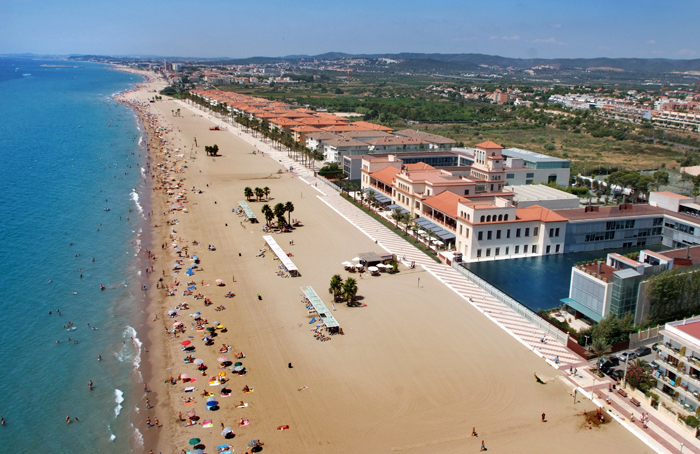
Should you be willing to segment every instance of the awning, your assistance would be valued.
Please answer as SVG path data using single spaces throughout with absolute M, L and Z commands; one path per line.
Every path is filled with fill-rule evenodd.
M 365 193 L 369 194 L 369 190 L 374 192 L 374 197 L 376 201 L 383 204 L 391 202 L 391 198 L 380 192 L 376 190 L 368 188 L 365 188 L 364 191 Z
M 319 321 L 322 321 L 328 328 L 335 327 L 339 327 L 337 320 L 336 320 L 317 294 L 311 286 L 305 287 L 307 288 L 302 287 L 303 292 L 319 315 Z
M 595 312 L 591 309 L 578 302 L 573 299 L 569 298 L 563 298 L 559 300 L 565 304 L 569 306 L 579 312 L 583 314 L 587 317 L 599 323 L 603 316 Z
M 267 235 L 268 236 L 263 236 L 263 238 L 273 252 L 279 259 L 282 264 L 291 274 L 295 274 L 298 272 L 298 268 L 296 266 L 282 249 L 277 243 L 271 236 Z
M 247 202 L 243 201 L 239 201 L 238 203 L 239 205 L 243 210 L 245 214 L 248 219 L 252 220 L 256 219 L 256 215 L 254 214 L 252 210 L 247 203 Z
M 425 217 L 419 217 L 414 220 L 414 222 L 422 227 L 426 230 L 429 229 L 433 231 L 442 241 L 448 242 L 451 240 L 455 240 L 456 236 L 451 232 L 439 226 Z
M 409 211 L 402 207 L 396 204 L 390 204 L 392 205 L 388 205 L 386 208 L 391 210 L 400 209 L 402 214 L 410 213 Z

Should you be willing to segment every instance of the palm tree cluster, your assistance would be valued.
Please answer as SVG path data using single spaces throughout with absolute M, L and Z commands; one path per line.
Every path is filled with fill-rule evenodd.
M 249 202 L 255 196 L 258 202 L 264 197 L 269 201 L 269 196 L 271 192 L 270 188 L 268 187 L 261 188 L 257 187 L 254 189 L 250 187 L 246 187 L 244 190 L 244 195 Z
M 291 213 L 295 210 L 294 206 L 292 202 L 289 201 L 284 204 L 280 203 L 276 204 L 272 209 L 268 204 L 262 205 L 261 211 L 267 222 L 268 226 L 270 226 L 273 219 L 277 219 L 277 227 L 283 227 L 287 224 L 291 224 Z M 288 219 L 285 220 L 285 212 L 288 215 Z
M 329 291 L 333 296 L 335 301 L 341 299 L 345 300 L 348 304 L 352 303 L 356 298 L 358 289 L 356 280 L 350 277 L 343 281 L 342 277 L 338 274 L 332 276 L 330 283 Z

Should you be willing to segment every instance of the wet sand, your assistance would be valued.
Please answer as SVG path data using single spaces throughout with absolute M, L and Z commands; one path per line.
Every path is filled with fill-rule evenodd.
M 348 277 L 340 264 L 361 252 L 381 250 L 370 239 L 322 203 L 316 190 L 288 173 L 277 175 L 282 166 L 270 158 L 252 154 L 253 147 L 227 131 L 210 131 L 211 122 L 169 99 L 150 104 L 148 109 L 174 130 L 166 136 L 172 147 L 189 157 L 191 144 L 197 136 L 196 159 L 187 161 L 185 173 L 171 176 L 184 178 L 183 188 L 201 188 L 202 194 L 187 192 L 189 213 L 161 214 L 171 203 L 160 190 L 153 194 L 154 251 L 158 257 L 149 293 L 158 314 L 147 341 L 162 345 L 162 351 L 148 350 L 154 378 L 149 385 L 158 398 L 152 411 L 141 405 L 141 415 L 157 416 L 163 427 L 147 429 L 142 421 L 136 420 L 145 438 L 145 451 L 180 452 L 193 436 L 201 439 L 206 452 L 216 452 L 216 445 L 229 443 L 237 453 L 247 452 L 247 441 L 260 438 L 271 452 L 478 452 L 481 440 L 494 452 L 587 452 L 594 450 L 641 453 L 653 452 L 615 422 L 590 429 L 581 413 L 594 410 L 593 404 L 582 399 L 575 405 L 569 388 L 556 379 L 558 373 L 423 270 L 402 268 L 398 274 L 356 278 L 364 307 L 348 307 L 338 301 L 334 314 L 345 332 L 324 343 L 314 339 L 300 287 L 311 285 L 330 308 L 332 298 L 327 291 L 332 274 Z M 292 253 L 302 277 L 284 279 L 275 275 L 278 263 L 269 252 L 264 259 L 254 257 L 264 244 L 261 224 L 240 226 L 241 218 L 232 213 L 246 186 L 271 188 L 271 201 L 249 202 L 256 215 L 262 205 L 291 202 L 296 206 L 292 216 L 305 224 L 292 233 L 273 235 L 284 250 Z M 214 305 L 205 308 L 202 300 L 182 296 L 186 275 L 169 276 L 175 258 L 170 237 L 173 229 L 190 244 L 189 255 L 199 255 L 202 269 L 191 278 Z M 218 398 L 220 387 L 209 387 L 206 378 L 219 372 L 217 360 L 222 342 L 245 354 L 246 376 L 227 376 L 233 396 Z M 189 314 L 199 311 L 210 321 L 221 321 L 229 330 L 215 338 L 215 346 L 206 347 L 192 330 Z M 192 334 L 197 357 L 210 367 L 205 378 L 192 365 L 184 363 L 180 342 Z M 213 422 L 213 428 L 184 427 L 176 415 L 192 410 Z M 185 384 L 167 385 L 163 380 L 184 373 L 197 378 L 195 393 L 184 393 Z M 178 279 L 182 282 L 172 298 L 155 289 L 155 281 L 165 269 L 167 285 Z M 214 391 L 221 408 L 218 412 L 206 411 L 202 390 Z M 189 330 L 175 339 L 165 333 L 176 319 L 184 322 Z M 173 320 L 166 312 L 184 301 L 192 308 Z M 218 144 L 221 157 L 206 157 L 203 146 Z M 226 441 L 221 434 L 221 423 L 232 428 L 237 437 Z M 154 93 L 145 91 L 128 94 L 143 101 Z M 165 158 L 160 151 L 152 148 L 153 163 Z M 182 405 L 182 397 L 195 396 L 195 405 Z M 550 378 L 545 386 L 536 382 L 533 374 Z M 238 428 L 239 418 L 249 419 L 250 425 Z M 243 394 L 243 385 L 256 388 L 254 393 Z M 169 219 L 179 219 L 178 225 L 163 227 Z M 223 298 L 230 289 L 237 294 L 233 299 Z M 234 408 L 242 400 L 249 404 L 245 409 Z M 222 279 L 227 286 L 215 287 L 215 279 Z M 213 311 L 220 303 L 227 307 L 223 312 Z M 171 111 L 181 108 L 181 117 L 174 117 Z M 476 426 L 479 437 L 471 437 L 472 426 Z M 217 246 L 215 253 L 207 250 L 208 243 Z M 547 423 L 540 422 L 542 411 L 547 414 Z M 289 424 L 289 431 L 276 429 Z

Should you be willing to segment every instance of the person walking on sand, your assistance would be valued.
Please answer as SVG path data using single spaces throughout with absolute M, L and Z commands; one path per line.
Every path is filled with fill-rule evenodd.
M 478 436 L 477 432 L 476 431 L 475 426 L 473 426 L 472 431 L 472 436 L 474 436 L 474 437 Z
M 483 439 L 481 443 L 481 447 L 480 451 L 487 451 L 487 447 L 486 449 L 484 440 Z
M 542 422 L 546 422 L 546 416 L 544 412 L 543 412 L 541 416 L 541 418 Z
M 160 426 L 159 421 L 157 417 L 155 417 L 154 420 L 154 424 L 157 428 L 158 427 Z

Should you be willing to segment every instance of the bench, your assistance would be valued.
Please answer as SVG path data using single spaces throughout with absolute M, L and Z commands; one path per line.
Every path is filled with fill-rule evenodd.
M 627 392 L 620 388 L 617 390 L 618 394 L 622 395 L 623 397 L 627 397 Z
M 635 399 L 636 398 L 631 398 L 630 401 L 632 404 L 638 407 L 640 407 L 640 402 Z

